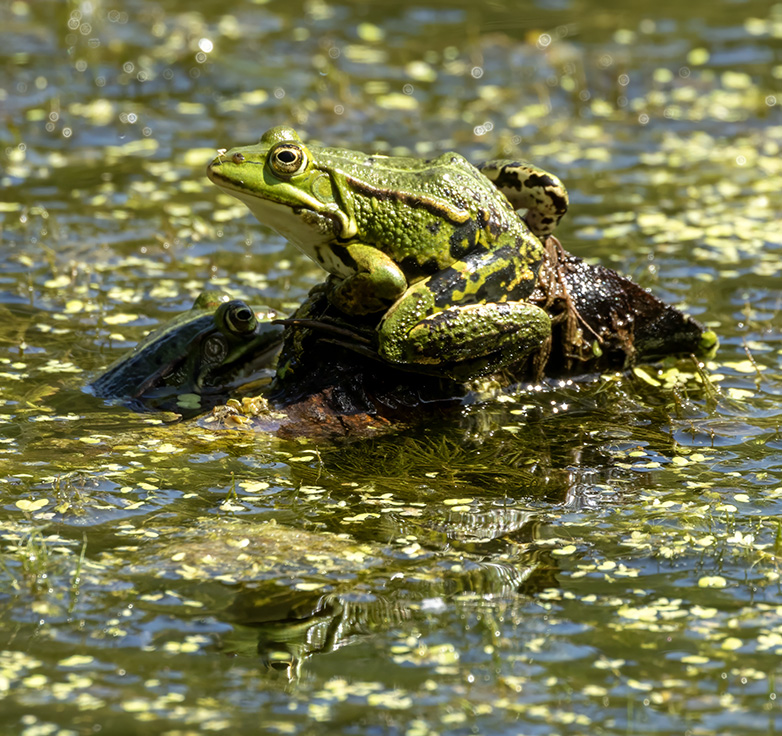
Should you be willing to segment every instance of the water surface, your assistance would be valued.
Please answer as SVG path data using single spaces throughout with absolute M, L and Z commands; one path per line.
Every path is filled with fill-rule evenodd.
M 208 731 L 289 733 L 706 734 L 782 732 L 777 683 L 782 670 L 780 359 L 782 5 L 756 1 L 636 4 L 573 0 L 557 3 L 373 3 L 280 2 L 186 3 L 17 1 L 0 4 L 0 248 L 0 489 L 2 496 L 0 671 L 3 722 L 9 733 L 195 733 Z M 706 388 L 691 362 L 511 392 L 396 436 L 347 445 L 283 441 L 251 432 L 216 432 L 203 422 L 170 423 L 98 401 L 80 387 L 154 326 L 185 309 L 205 286 L 289 311 L 324 277 L 317 267 L 209 184 L 203 171 L 216 149 L 255 141 L 269 126 L 291 123 L 311 140 L 365 150 L 426 155 L 455 149 L 472 159 L 523 156 L 561 175 L 571 193 L 572 209 L 558 234 L 572 253 L 617 269 L 705 322 L 722 337 Z

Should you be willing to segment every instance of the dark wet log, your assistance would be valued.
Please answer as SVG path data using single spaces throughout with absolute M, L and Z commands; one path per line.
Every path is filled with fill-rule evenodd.
M 550 353 L 537 357 L 538 372 L 528 374 L 530 378 L 629 368 L 639 361 L 651 361 L 670 355 L 704 354 L 716 346 L 716 337 L 694 319 L 662 301 L 629 279 L 602 265 L 591 265 L 564 250 L 559 242 L 551 236 L 547 244 L 547 259 L 541 267 L 538 287 L 530 299 L 548 311 L 554 324 Z

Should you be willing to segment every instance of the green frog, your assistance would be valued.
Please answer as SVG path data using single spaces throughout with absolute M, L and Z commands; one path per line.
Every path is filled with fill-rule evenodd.
M 193 307 L 148 335 L 129 353 L 119 358 L 89 385 L 93 393 L 102 398 L 128 400 L 134 408 L 186 410 L 187 414 L 207 409 L 205 397 L 213 395 L 215 404 L 233 389 L 252 380 L 274 360 L 282 341 L 283 327 L 271 322 L 279 315 L 266 307 L 250 307 L 242 300 L 232 300 L 222 292 L 204 291 L 195 301 Z
M 206 171 L 211 181 L 246 204 L 257 218 L 291 241 L 332 275 L 328 292 L 331 304 L 349 316 L 380 314 L 373 352 L 397 367 L 464 378 L 493 371 L 538 349 L 552 333 L 547 312 L 525 300 L 534 289 L 547 238 L 566 211 L 568 200 L 564 186 L 556 177 L 528 164 L 495 160 L 476 168 L 458 153 L 447 153 L 428 160 L 367 154 L 345 149 L 305 145 L 294 129 L 283 125 L 268 130 L 258 144 L 219 152 Z M 526 220 L 515 210 L 527 208 Z

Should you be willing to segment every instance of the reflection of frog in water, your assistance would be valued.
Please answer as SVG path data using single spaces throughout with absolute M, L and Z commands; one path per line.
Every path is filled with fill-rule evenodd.
M 495 543 L 507 551 L 502 560 L 486 560 L 485 550 L 473 554 L 457 544 L 435 544 L 428 550 L 396 548 L 392 551 L 386 543 L 352 540 L 348 535 L 302 529 L 275 522 L 260 522 L 231 518 L 198 520 L 187 530 L 155 524 L 156 540 L 135 555 L 131 563 L 124 558 L 117 559 L 124 577 L 147 579 L 151 571 L 168 579 L 210 583 L 193 589 L 203 593 L 205 605 L 222 621 L 235 627 L 220 634 L 222 651 L 239 651 L 251 657 L 256 651 L 268 667 L 285 673 L 291 679 L 298 677 L 306 660 L 348 645 L 368 636 L 426 615 L 425 607 L 450 605 L 455 597 L 466 593 L 509 600 L 556 584 L 555 566 L 548 550 L 519 550 L 515 544 L 499 540 Z M 526 535 L 534 523 L 527 515 L 518 526 L 505 532 Z M 484 515 L 489 535 L 496 525 L 496 512 Z M 225 586 L 223 595 L 214 595 L 216 586 Z
M 379 314 L 372 347 L 387 363 L 412 370 L 465 378 L 490 372 L 539 349 L 552 332 L 548 313 L 527 299 L 533 290 L 544 251 L 543 243 L 567 209 L 567 193 L 558 178 L 529 165 L 505 161 L 489 162 L 478 170 L 454 152 L 430 160 L 364 154 L 350 150 L 304 145 L 295 130 L 282 126 L 268 130 L 257 145 L 233 149 L 216 157 L 207 170 L 213 182 L 248 205 L 257 218 L 285 236 L 332 274 L 328 300 L 347 316 Z M 514 208 L 528 209 L 525 221 Z
M 250 308 L 244 301 L 230 299 L 222 293 L 207 291 L 198 296 L 191 310 L 181 314 L 148 335 L 129 353 L 117 360 L 90 384 L 91 389 L 98 397 L 129 400 L 134 408 L 169 409 L 181 412 L 197 413 L 224 401 L 233 389 L 249 382 L 276 357 L 282 340 L 283 328 L 270 322 L 278 315 L 265 307 Z

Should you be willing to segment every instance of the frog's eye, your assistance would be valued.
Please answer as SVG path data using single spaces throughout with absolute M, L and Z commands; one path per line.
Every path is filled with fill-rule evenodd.
M 279 143 L 269 152 L 269 159 L 271 167 L 275 174 L 286 177 L 289 177 L 303 170 L 307 162 L 305 154 L 302 148 L 296 144 L 288 143 Z
M 250 334 L 257 328 L 258 321 L 254 312 L 246 303 L 240 300 L 235 300 L 221 304 L 218 308 L 215 314 L 215 320 L 218 327 L 221 331 L 234 335 L 239 336 Z

